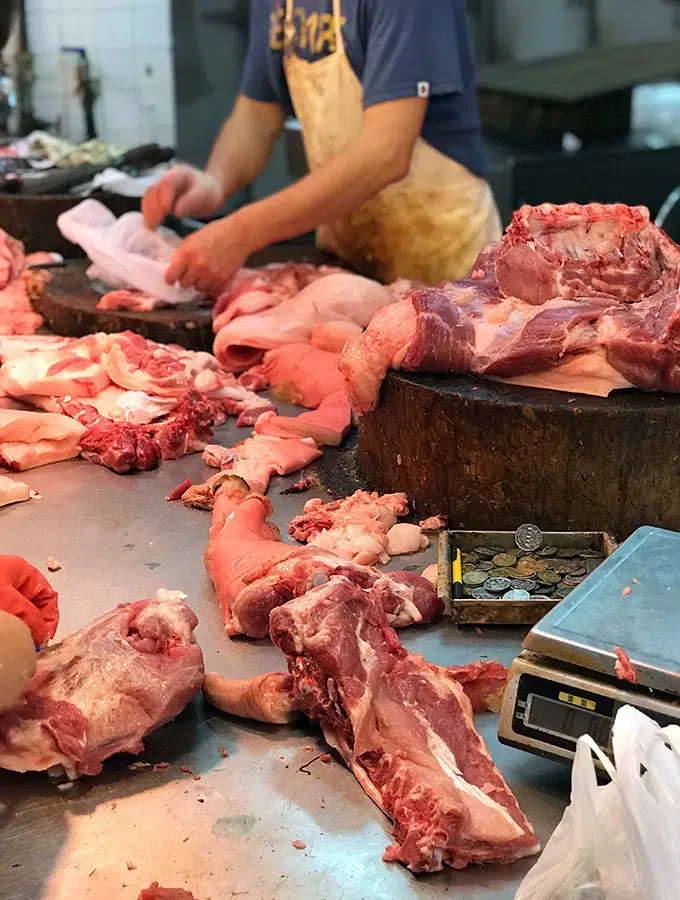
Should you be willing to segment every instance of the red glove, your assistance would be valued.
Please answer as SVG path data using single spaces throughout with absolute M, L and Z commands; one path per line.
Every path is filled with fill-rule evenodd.
M 0 555 L 0 609 L 18 617 L 28 626 L 37 645 L 42 645 L 55 634 L 59 620 L 58 595 L 40 572 L 22 558 L 17 556 Z

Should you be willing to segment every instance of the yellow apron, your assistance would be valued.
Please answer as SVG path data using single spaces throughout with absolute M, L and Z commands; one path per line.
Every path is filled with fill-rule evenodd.
M 404 179 L 384 189 L 343 220 L 327 223 L 317 230 L 317 244 L 337 254 L 356 269 L 388 283 L 399 277 L 416 279 L 432 285 L 467 275 L 482 245 L 500 238 L 502 225 L 488 183 L 419 138 L 415 146 L 409 173 Z M 332 0 L 336 43 L 329 55 L 311 63 L 295 54 L 294 0 L 286 0 L 283 67 L 295 113 L 301 125 L 309 167 L 313 172 L 344 149 L 361 133 L 363 112 L 363 89 L 346 55 L 342 33 L 340 0 Z

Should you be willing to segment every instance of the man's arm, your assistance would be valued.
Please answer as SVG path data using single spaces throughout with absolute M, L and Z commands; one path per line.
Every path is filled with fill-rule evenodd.
M 261 102 L 239 94 L 231 114 L 225 123 L 215 143 L 205 171 L 216 178 L 222 187 L 224 199 L 253 182 L 266 166 L 275 144 L 283 128 L 284 116 L 282 108 L 277 103 Z
M 377 104 L 364 110 L 362 131 L 351 144 L 321 167 L 290 187 L 239 210 L 225 219 L 211 224 L 185 239 L 174 255 L 166 274 L 167 283 L 179 282 L 184 287 L 195 286 L 207 293 L 217 294 L 251 254 L 267 246 L 305 233 L 325 223 L 344 217 L 388 185 L 402 179 L 408 172 L 415 144 L 421 132 L 428 102 L 426 98 L 407 98 Z
M 428 102 L 426 98 L 407 98 L 378 104 L 364 110 L 362 132 L 346 149 L 292 186 L 240 210 L 236 215 L 261 247 L 297 236 L 324 224 L 344 217 L 387 186 L 404 178 L 408 173 L 415 144 L 421 132 Z
M 171 213 L 180 216 L 205 216 L 213 214 L 236 191 L 248 185 L 258 176 L 265 166 L 283 126 L 284 113 L 278 104 L 253 100 L 241 94 L 237 99 L 232 112 L 218 136 L 205 172 L 188 165 L 180 165 L 171 169 L 146 192 L 141 204 L 147 227 L 154 229 Z

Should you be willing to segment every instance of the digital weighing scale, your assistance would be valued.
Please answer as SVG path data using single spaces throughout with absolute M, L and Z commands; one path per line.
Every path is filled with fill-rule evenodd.
M 512 665 L 502 707 L 499 726 L 499 739 L 502 743 L 557 760 L 572 760 L 578 738 L 587 733 L 610 755 L 612 724 L 619 707 L 629 704 L 637 708 L 663 726 L 680 722 L 680 533 L 643 526 L 629 538 L 582 583 L 532 629 L 523 643 L 523 649 Z M 627 652 L 637 676 L 637 685 L 619 679 L 614 672 L 616 646 Z

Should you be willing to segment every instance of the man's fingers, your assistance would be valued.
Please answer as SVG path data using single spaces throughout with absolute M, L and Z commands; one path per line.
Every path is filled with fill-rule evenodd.
M 188 257 L 186 251 L 181 246 L 173 255 L 166 271 L 165 278 L 166 283 L 171 285 L 177 283 L 184 274 L 188 266 Z

